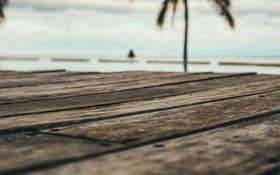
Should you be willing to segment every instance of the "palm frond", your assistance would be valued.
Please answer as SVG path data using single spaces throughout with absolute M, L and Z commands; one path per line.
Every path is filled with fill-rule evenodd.
M 162 4 L 161 10 L 160 10 L 157 21 L 157 25 L 161 27 L 163 26 L 167 10 L 168 10 L 169 0 L 164 0 L 164 2 Z
M 157 25 L 161 27 L 163 26 L 165 19 L 166 14 L 168 10 L 169 5 L 171 4 L 173 9 L 172 12 L 172 23 L 174 24 L 176 13 L 178 5 L 179 0 L 164 0 L 160 11 L 157 19 Z
M 8 0 L 0 0 L 0 20 L 4 18 L 5 18 L 4 11 L 3 13 L 3 8 L 8 4 Z
M 178 4 L 178 0 L 174 0 L 172 1 L 173 7 L 172 21 L 173 25 L 174 25 L 175 18 L 177 10 Z
M 220 9 L 221 15 L 224 16 L 231 27 L 234 28 L 235 24 L 234 19 L 231 13 L 229 7 L 230 9 L 231 4 L 230 0 L 212 0 L 216 6 Z
M 231 4 L 231 0 L 209 0 L 207 1 L 212 1 L 220 11 L 220 14 L 225 17 L 227 21 L 232 28 L 234 28 L 235 24 L 234 18 L 233 17 L 230 11 Z M 164 0 L 160 11 L 158 16 L 157 23 L 158 26 L 162 27 L 164 23 L 165 18 L 168 8 L 168 7 L 171 2 L 173 6 L 173 10 L 172 21 L 174 23 L 179 0 Z

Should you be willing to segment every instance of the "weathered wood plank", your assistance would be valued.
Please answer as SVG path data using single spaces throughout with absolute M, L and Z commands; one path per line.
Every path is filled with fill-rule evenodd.
M 0 87 L 1 89 L 5 88 L 9 88 L 27 86 L 32 86 L 40 84 L 44 84 L 53 83 L 63 82 L 74 81 L 79 79 L 85 76 L 84 74 L 80 73 L 60 72 L 57 73 L 45 74 L 36 75 L 38 74 L 30 74 L 16 75 L 11 77 L 7 77 L 0 80 Z M 90 76 L 96 77 L 100 75 L 94 73 L 91 75 L 87 75 Z
M 86 122 L 113 118 L 144 113 L 148 113 L 162 110 L 164 111 L 175 108 L 213 102 L 233 98 L 238 98 L 255 94 L 259 94 L 271 91 L 280 90 L 280 79 L 275 79 L 258 82 L 246 83 L 239 85 L 235 85 L 227 87 L 181 95 L 147 100 L 139 100 L 139 101 L 123 103 L 109 106 L 88 108 L 76 110 L 63 111 L 30 115 L 24 115 L 16 117 L 5 117 L 0 119 L 0 133 L 14 132 L 15 131 L 30 129 L 36 129 L 49 128 L 57 126 L 65 126 L 71 124 L 83 123 Z M 267 84 L 267 86 L 262 86 L 263 84 Z
M 29 170 L 33 167 L 37 167 L 44 166 L 48 165 L 49 163 L 58 164 L 64 160 L 69 158 L 73 159 L 78 158 L 85 155 L 95 153 L 100 153 L 112 148 L 113 147 L 117 149 L 118 145 L 90 140 L 82 140 L 71 138 L 42 134 L 33 132 L 29 133 L 20 133 L 0 136 L 0 174 L 3 175 L 11 174 L 15 174 L 24 170 Z
M 67 71 L 62 69 L 60 70 L 53 70 L 37 71 L 30 71 L 26 72 L 14 71 L 0 71 L 0 76 L 3 77 L 7 77 L 20 76 L 24 76 L 22 77 L 33 74 L 39 74 L 37 75 L 42 74 L 55 73 L 59 72 L 63 72 Z
M 15 80 L 22 81 L 22 79 L 26 79 L 26 78 L 30 79 L 33 78 L 38 79 L 40 77 L 44 78 L 47 77 L 53 77 L 53 78 L 65 76 L 67 77 L 67 76 L 84 75 L 92 75 L 97 74 L 97 75 L 102 74 L 104 73 L 94 72 L 74 72 L 66 71 L 68 72 L 59 71 L 55 71 L 47 72 L 49 71 L 43 72 L 40 71 L 32 73 L 30 72 L 22 72 L 24 73 L 8 76 L 2 76 L 3 79 L 1 80 Z M 4 89 L 6 87 L 4 87 L 0 89 Z
M 238 122 L 254 118 L 260 116 L 265 116 L 271 113 L 280 112 L 280 91 L 270 93 L 228 100 L 188 107 L 184 107 L 175 109 L 137 115 L 126 117 L 88 123 L 77 125 L 61 127 L 49 132 L 85 138 L 92 138 L 114 142 L 129 144 L 136 144 L 153 141 L 184 135 L 207 128 L 213 128 L 233 122 Z
M 147 75 L 145 76 L 152 75 L 182 75 L 185 73 L 173 72 L 143 72 L 139 71 L 125 72 L 105 72 L 107 73 L 101 72 L 81 72 L 67 71 L 63 71 L 57 70 L 59 71 L 43 71 L 25 72 L 18 72 L 11 75 L 10 80 L 14 80 L 18 78 L 20 78 L 20 80 L 25 81 L 25 78 L 31 78 L 39 79 L 41 75 L 42 76 L 45 77 L 56 76 L 56 75 L 60 76 L 79 75 L 92 75 L 101 76 L 105 75 L 106 76 L 110 75 L 110 77 L 115 76 L 113 75 L 119 76 L 124 75 L 122 76 L 131 75 Z
M 86 136 L 76 127 L 85 129 L 84 125 L 65 128 L 61 132 L 56 129 L 50 132 L 59 133 L 65 135 L 71 130 L 71 135 L 76 135 L 83 138 L 84 137 L 92 138 L 92 144 L 85 144 L 80 141 L 71 142 L 64 144 L 64 140 L 41 135 L 29 138 L 24 138 L 28 136 L 14 135 L 16 134 L 1 136 L 0 150 L 7 150 L 1 154 L 1 158 L 6 161 L 0 161 L 0 169 L 3 174 L 8 174 L 7 171 L 11 173 L 18 171 L 38 169 L 60 165 L 56 162 L 62 163 L 75 161 L 79 160 L 79 155 L 81 160 L 85 158 L 96 157 L 113 153 L 117 151 L 128 149 L 137 146 L 156 143 L 155 148 L 161 147 L 162 143 L 157 143 L 159 141 L 173 139 L 176 137 L 188 136 L 205 131 L 238 123 L 241 121 L 251 120 L 264 117 L 268 114 L 280 109 L 280 103 L 274 99 L 279 99 L 280 92 L 276 93 L 270 93 L 241 98 L 223 101 L 186 108 L 182 110 L 154 113 L 150 116 L 146 115 L 131 116 L 125 120 L 114 120 L 106 121 L 107 125 L 100 122 L 92 123 L 85 133 L 100 133 L 89 136 Z M 133 134 L 139 138 L 131 137 Z M 119 145 L 117 142 L 123 142 Z M 200 135 L 198 138 L 203 139 Z M 17 157 L 16 161 L 13 157 Z M 189 140 L 188 137 L 184 140 Z M 126 130 L 131 132 L 124 132 Z
M 86 75 L 83 73 L 75 73 L 78 75 L 66 76 L 60 76 L 56 77 L 49 75 L 42 75 L 43 77 L 34 75 L 36 76 L 29 78 L 23 78 L 19 79 L 17 78 L 5 80 L 0 80 L 0 88 L 7 88 L 25 86 L 31 86 L 45 84 L 54 84 L 64 82 L 71 82 L 76 81 L 87 80 L 104 81 L 104 79 L 108 81 L 114 81 L 118 80 L 117 83 L 119 80 L 125 79 L 130 77 L 131 81 L 132 80 L 138 77 L 138 79 L 141 78 L 139 79 L 147 78 L 149 74 L 149 76 L 157 75 L 157 76 L 161 75 L 161 76 L 165 74 L 166 73 L 153 73 L 145 72 L 147 73 L 135 72 L 129 72 L 131 73 L 123 72 L 118 72 L 120 73 L 108 74 L 98 74 L 94 73 Z M 67 71 L 65 74 L 69 74 Z M 177 73 L 173 73 L 171 74 L 175 74 Z M 62 74 L 64 73 L 59 73 Z M 167 73 L 170 74 L 172 73 Z
M 52 84 L 44 84 L 46 83 L 40 84 L 35 84 L 31 86 L 33 87 L 27 86 L 22 86 L 10 88 L 9 86 L 8 88 L 2 87 L 0 90 L 0 94 L 5 93 L 8 91 L 21 93 L 36 91 L 42 91 L 48 89 L 48 90 L 55 89 L 60 89 L 72 87 L 81 87 L 89 85 L 94 85 L 103 84 L 102 78 L 103 78 L 107 79 L 103 83 L 130 81 L 140 80 L 145 79 L 149 79 L 167 76 L 178 75 L 185 75 L 181 73 L 171 73 L 165 72 L 167 73 L 149 72 L 127 72 L 107 73 L 85 72 L 63 72 L 56 75 L 61 76 L 74 76 L 76 75 L 80 76 L 76 78 L 76 81 L 67 81 L 67 77 L 63 77 L 65 81 L 59 82 Z M 20 76 L 25 76 L 25 78 L 29 78 L 28 80 L 33 77 L 37 79 L 41 78 L 39 75 L 27 72 Z M 14 77 L 13 79 L 9 78 L 9 80 L 11 80 L 15 82 L 21 81 L 25 81 L 27 79 L 21 79 L 21 77 Z M 51 73 L 53 74 L 47 76 L 49 76 L 49 78 L 57 78 L 55 73 Z M 123 75 L 121 80 L 117 79 L 117 81 L 113 78 L 118 78 L 118 76 L 120 76 Z M 113 76 L 117 75 L 117 77 Z
M 55 72 L 51 73 L 42 73 L 27 75 L 10 75 L 11 84 L 22 83 L 24 87 L 20 88 L 15 86 L 11 89 L 22 90 L 14 96 L 15 91 L 8 91 L 2 96 L 8 99 L 9 94 L 14 100 L 24 96 L 26 102 L 3 103 L 0 107 L 0 175 L 31 173 L 36 171 L 40 174 L 76 174 L 81 171 L 81 174 L 107 174 L 113 170 L 118 174 L 162 174 L 162 170 L 167 174 L 181 174 L 187 171 L 191 174 L 249 174 L 268 174 L 280 168 L 279 153 L 280 97 L 280 76 L 232 74 L 200 74 L 196 75 L 151 73 L 135 72 L 131 76 L 126 73 L 92 75 L 85 73 L 79 78 L 69 72 L 65 73 Z M 48 99 L 40 100 L 44 98 L 44 85 L 53 88 L 52 92 L 45 94 Z M 53 81 L 54 77 L 59 77 L 61 86 L 57 87 Z M 42 84 L 44 80 L 51 81 L 52 85 Z M 71 83 L 66 89 L 62 81 Z M 106 171 L 104 164 L 109 164 L 113 162 Z M 75 168 L 66 169 L 68 163 Z M 98 165 L 96 169 L 92 171 L 92 165 Z M 146 79 L 149 74 L 156 77 Z M 90 81 L 93 81 L 99 85 L 92 85 Z M 131 149 L 137 153 L 133 156 Z M 127 165 L 132 168 L 123 169 Z M 91 164 L 90 168 L 83 166 Z M 241 167 L 236 170 L 231 167 Z M 49 171 L 44 171 L 49 168 L 54 168 Z M 79 86 L 78 82 L 85 83 Z M 36 102 L 27 102 L 34 99 Z M 137 163 L 141 165 L 134 168 Z M 26 96 L 21 92 L 27 92 Z
M 19 72 L 11 74 L 6 75 L 4 76 L 0 76 L 3 78 L 0 81 L 0 83 L 8 82 L 7 83 L 16 81 L 20 81 L 29 80 L 33 78 L 34 79 L 44 78 L 55 77 L 65 76 L 76 75 L 80 75 L 84 73 L 76 72 L 56 71 L 48 71 L 44 72 L 38 71 L 40 72 Z
M 49 170 L 36 172 L 29 174 L 36 175 L 52 174 L 63 175 L 81 175 L 96 174 L 101 175 L 105 174 L 124 175 L 129 175 L 133 174 L 137 175 L 160 174 L 168 175 L 172 174 L 176 175 L 181 174 L 204 175 L 220 174 L 235 175 L 243 174 L 250 175 L 263 174 L 261 175 L 275 174 L 279 174 L 280 160 L 280 115 L 265 119 L 244 123 L 207 132 L 170 141 L 150 145 L 140 148 L 114 154 L 94 159 L 77 162 Z
M 153 87 L 141 89 L 132 89 L 120 91 L 116 91 L 117 87 L 113 85 L 110 85 L 110 88 L 115 88 L 116 92 L 104 93 L 83 96 L 62 98 L 55 99 L 30 101 L 21 103 L 17 103 L 5 104 L 0 105 L 0 110 L 1 112 L 0 117 L 8 116 L 46 112 L 85 107 L 91 107 L 103 105 L 110 105 L 119 103 L 124 102 L 154 98 L 176 95 L 184 94 L 192 92 L 205 90 L 243 83 L 265 80 L 274 77 L 267 75 L 245 75 L 243 76 L 231 77 L 223 76 L 216 79 L 202 81 L 196 82 L 190 82 L 186 83 L 163 86 Z M 105 85 L 104 88 L 98 88 L 102 91 L 106 89 Z M 101 92 L 97 90 L 92 92 Z M 87 94 L 92 91 L 86 91 Z M 70 94 L 73 95 L 74 91 Z M 147 83 L 142 85 L 148 85 Z M 83 90 L 80 92 L 84 92 Z
M 79 82 L 86 81 L 93 81 L 97 84 L 101 84 L 101 82 L 107 83 L 114 82 L 132 81 L 146 79 L 150 79 L 160 77 L 176 75 L 185 75 L 181 73 L 165 73 L 143 72 L 145 73 L 137 72 L 132 72 L 126 73 L 128 72 L 106 73 L 98 73 L 84 72 L 80 73 L 70 72 L 63 72 L 58 74 L 63 76 L 58 77 L 51 75 L 47 75 L 47 80 L 35 74 L 31 74 L 32 77 L 19 78 L 7 79 L 12 84 L 8 85 L 6 83 L 6 89 L 4 85 L 1 87 L 1 92 L 2 92 L 8 89 L 16 90 L 20 91 L 26 89 L 30 91 L 34 90 L 35 91 L 47 89 L 58 88 L 71 87 L 71 83 L 76 86 Z M 64 83 L 69 83 L 65 87 Z M 49 84 L 46 83 L 50 80 Z M 6 80 L 3 80 L 4 84 Z M 17 86 L 18 84 L 23 86 Z M 32 89 L 29 87 L 32 86 Z M 54 81 L 55 78 L 55 82 L 51 82 Z
M 116 91 L 131 89 L 135 89 L 151 87 L 176 84 L 179 83 L 193 82 L 197 81 L 208 80 L 218 78 L 231 77 L 245 75 L 243 74 L 193 74 L 187 75 L 183 74 L 181 75 L 169 76 L 159 75 L 159 78 L 157 74 L 146 79 L 147 75 L 133 75 L 126 78 L 122 76 L 122 80 L 119 80 L 115 77 L 108 76 L 107 78 L 104 77 L 88 81 L 82 86 L 81 87 L 80 82 L 75 82 L 76 87 L 60 87 L 56 84 L 53 86 L 56 87 L 51 89 L 43 87 L 43 89 L 38 89 L 34 87 L 30 88 L 30 87 L 23 89 L 19 90 L 18 88 L 14 89 L 9 89 L 8 93 L 7 89 L 0 91 L 0 104 L 23 101 L 27 101 L 41 99 L 51 99 L 65 97 L 86 95 L 102 93 Z

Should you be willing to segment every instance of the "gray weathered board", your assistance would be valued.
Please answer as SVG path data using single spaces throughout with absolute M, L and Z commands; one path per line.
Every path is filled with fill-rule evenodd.
M 252 174 L 271 175 L 280 173 L 280 76 L 274 75 L 259 75 L 252 73 L 236 74 L 214 73 L 192 73 L 188 74 L 169 72 L 128 72 L 106 73 L 91 72 L 87 73 L 69 72 L 62 70 L 24 72 L 0 71 L 0 175 L 19 174 L 45 175 L 50 174 L 66 175 L 111 174 L 121 175 L 138 174 L 144 175 L 157 174 Z

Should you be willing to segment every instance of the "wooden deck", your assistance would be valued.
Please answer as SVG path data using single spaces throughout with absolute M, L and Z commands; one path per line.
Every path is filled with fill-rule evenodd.
M 0 72 L 0 175 L 18 174 L 39 175 L 113 175 L 152 175 L 163 174 L 170 175 L 193 174 L 203 175 L 207 174 L 234 175 L 269 175 L 280 174 L 280 76 L 274 75 L 258 75 L 253 73 L 237 74 L 209 73 L 185 74 L 180 73 L 146 72 L 90 73 L 66 72 L 62 70 L 54 71 L 26 72 L 16 72 L 4 71 Z

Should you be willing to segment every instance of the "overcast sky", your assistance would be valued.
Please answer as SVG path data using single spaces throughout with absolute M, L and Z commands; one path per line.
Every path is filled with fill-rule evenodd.
M 10 6 L 5 9 L 7 20 L 0 26 L 0 55 L 41 54 L 86 55 L 107 54 L 126 54 L 131 47 L 139 54 L 152 55 L 179 55 L 182 53 L 183 33 L 183 14 L 178 12 L 175 27 L 171 26 L 170 18 L 167 19 L 166 24 L 163 30 L 159 30 L 155 24 L 156 17 L 160 6 L 160 0 L 134 0 L 133 4 L 126 0 L 16 0 L 10 0 Z M 206 55 L 246 55 L 259 56 L 263 55 L 280 56 L 280 0 L 233 0 L 233 5 L 232 9 L 237 24 L 235 29 L 231 30 L 222 18 L 221 19 L 212 4 L 205 0 L 190 0 L 191 10 L 190 25 L 190 54 L 199 56 Z

